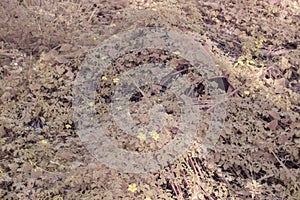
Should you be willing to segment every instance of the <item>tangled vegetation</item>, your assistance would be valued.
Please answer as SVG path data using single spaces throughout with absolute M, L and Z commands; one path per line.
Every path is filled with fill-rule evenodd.
M 0 145 L 0 199 L 105 199 L 143 199 L 147 200 L 166 199 L 277 199 L 300 199 L 299 183 L 300 177 L 300 37 L 300 2 L 296 0 L 267 0 L 242 1 L 226 0 L 222 1 L 208 0 L 202 1 L 166 0 L 119 0 L 115 1 L 95 0 L 1 0 L 0 5 Z M 204 159 L 196 146 L 202 142 L 200 137 L 194 145 L 175 162 L 159 171 L 145 174 L 124 174 L 103 165 L 90 154 L 76 133 L 77 122 L 73 119 L 72 106 L 72 90 L 73 82 L 87 53 L 106 39 L 115 34 L 138 27 L 164 27 L 176 30 L 192 37 L 203 46 L 214 56 L 227 92 L 227 116 L 225 122 L 225 128 L 211 152 Z M 186 63 L 180 59 L 180 55 L 171 55 L 163 51 L 146 51 L 139 54 L 131 53 L 115 61 L 98 84 L 96 108 L 99 112 L 99 116 L 105 115 L 111 93 L 110 89 L 115 82 L 121 65 L 130 68 L 144 62 L 165 62 L 176 67 Z M 159 141 L 159 134 L 153 132 L 151 141 L 142 143 L 144 136 L 129 141 L 127 137 L 118 134 L 117 130 L 110 137 L 126 150 L 148 151 L 164 145 L 167 141 Z M 170 104 L 173 100 L 172 96 L 158 87 L 158 94 L 172 115 L 181 115 L 177 105 Z M 145 123 L 149 120 L 142 112 L 133 113 L 142 109 L 143 102 L 133 101 L 132 110 L 133 116 Z M 197 103 L 201 112 L 210 108 L 198 87 Z M 176 126 L 176 122 L 170 120 L 170 128 L 165 131 L 169 138 L 177 134 L 170 129 Z M 199 132 L 205 132 L 207 124 L 199 127 Z M 193 70 L 186 70 L 187 75 L 193 75 Z

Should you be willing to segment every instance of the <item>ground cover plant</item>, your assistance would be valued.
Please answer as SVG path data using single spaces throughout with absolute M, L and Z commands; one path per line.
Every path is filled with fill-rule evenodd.
M 0 199 L 7 199 L 129 199 L 190 199 L 194 200 L 201 199 L 300 199 L 299 185 L 300 173 L 299 165 L 300 139 L 300 2 L 296 0 L 217 1 L 211 0 L 200 1 L 166 0 L 118 0 L 114 1 L 98 0 L 1 0 L 0 6 Z M 145 27 L 156 29 L 168 28 L 189 36 L 199 43 L 214 60 L 220 73 L 215 80 L 222 82 L 226 93 L 226 116 L 224 128 L 207 154 L 203 157 L 199 147 L 209 126 L 209 111 L 214 109 L 201 76 L 188 61 L 181 57 L 181 52 L 170 52 L 159 49 L 147 49 L 136 52 L 132 51 L 116 59 L 105 71 L 96 83 L 95 101 L 90 104 L 96 111 L 95 120 L 109 119 L 108 115 L 116 86 L 123 73 L 146 63 L 161 63 L 174 69 L 171 75 L 185 77 L 192 82 L 186 94 L 191 97 L 200 114 L 204 119 L 198 127 L 194 143 L 177 159 L 160 170 L 149 173 L 122 173 L 103 164 L 93 156 L 77 133 L 79 122 L 74 117 L 74 96 L 72 89 L 86 57 L 92 50 L 114 35 L 130 30 Z M 163 85 L 149 84 L 136 88 L 130 100 L 130 114 L 141 128 L 152 120 L 146 110 L 159 101 L 167 112 L 164 129 L 159 132 L 152 132 L 149 139 L 142 134 L 135 138 L 124 135 L 116 126 L 111 126 L 111 133 L 106 135 L 119 147 L 129 151 L 148 152 L 161 148 L 179 134 L 177 121 L 183 113 L 178 98 L 167 89 L 169 78 Z M 122 107 L 116 107 L 116 111 L 121 111 Z

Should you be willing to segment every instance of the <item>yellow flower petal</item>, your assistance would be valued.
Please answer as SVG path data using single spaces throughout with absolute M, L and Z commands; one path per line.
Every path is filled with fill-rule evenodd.
M 41 143 L 42 144 L 44 145 L 48 143 L 47 142 L 46 140 L 42 140 Z
M 167 119 L 171 120 L 174 119 L 172 115 L 171 114 L 167 114 L 166 116 L 166 120 Z
M 246 90 L 244 92 L 245 95 L 249 95 L 250 93 L 250 91 Z
M 250 59 L 249 64 L 254 65 L 255 63 L 252 59 L 251 61 Z
M 173 54 L 178 55 L 182 54 L 181 53 L 180 51 L 174 51 Z
M 138 137 L 141 141 L 145 141 L 146 139 L 146 135 L 142 133 L 139 133 Z
M 158 140 L 160 136 L 159 135 L 156 131 L 152 131 L 149 133 L 151 137 L 155 140 Z
M 68 130 L 69 129 L 72 127 L 70 124 L 66 124 L 65 126 Z
M 107 77 L 106 76 L 102 76 L 101 80 L 102 79 L 104 81 L 108 80 L 107 79 Z
M 113 83 L 115 83 L 119 82 L 119 78 L 114 78 L 113 81 Z
M 137 187 L 135 183 L 129 185 L 127 190 L 131 192 L 135 192 L 137 189 Z
M 244 65 L 243 61 L 239 60 L 234 64 L 234 67 L 237 67 L 239 65 Z
M 120 111 L 120 110 L 124 109 L 120 106 L 119 106 L 115 108 L 117 109 L 116 110 Z

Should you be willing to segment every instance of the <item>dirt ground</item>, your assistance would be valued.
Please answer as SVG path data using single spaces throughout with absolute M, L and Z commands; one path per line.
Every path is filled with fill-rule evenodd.
M 212 0 L 198 1 L 170 0 L 118 0 L 114 1 L 96 0 L 0 0 L 0 137 L 0 199 L 47 199 L 51 200 L 74 199 L 126 199 L 130 200 L 191 199 L 253 199 L 296 200 L 300 199 L 300 48 L 300 0 L 264 0 L 246 1 L 227 0 L 219 1 Z M 124 173 L 106 166 L 94 157 L 77 133 L 80 122 L 74 116 L 72 105 L 74 101 L 73 86 L 87 55 L 104 41 L 116 34 L 143 27 L 149 27 L 157 29 L 165 28 L 177 31 L 188 36 L 201 45 L 213 57 L 220 72 L 217 79 L 222 82 L 226 93 L 226 116 L 224 127 L 214 146 L 204 158 L 197 147 L 203 140 L 202 136 L 208 128 L 209 123 L 205 121 L 198 128 L 198 137 L 190 148 L 172 163 L 155 172 L 147 173 Z M 117 79 L 125 72 L 146 63 L 163 63 L 167 66 L 173 66 L 175 73 L 192 81 L 188 95 L 195 100 L 195 104 L 204 118 L 209 119 L 209 110 L 214 109 L 210 103 L 211 97 L 205 91 L 206 85 L 199 81 L 201 77 L 179 53 L 166 52 L 160 49 L 147 49 L 140 52 L 130 52 L 115 60 L 102 75 L 97 82 L 95 100 L 91 105 L 98 111 L 95 117 L 100 123 L 104 119 L 109 122 L 109 111 Z M 120 147 L 129 151 L 144 152 L 154 151 L 162 147 L 179 134 L 177 121 L 183 113 L 176 97 L 161 85 L 151 84 L 137 89 L 130 99 L 130 114 L 140 127 L 146 126 L 152 118 L 145 112 L 159 100 L 169 115 L 168 125 L 158 134 L 153 132 L 151 140 L 142 141 L 142 138 L 129 137 L 125 135 L 115 126 L 111 126 L 111 133 L 106 135 Z M 164 139 L 157 136 L 164 135 Z

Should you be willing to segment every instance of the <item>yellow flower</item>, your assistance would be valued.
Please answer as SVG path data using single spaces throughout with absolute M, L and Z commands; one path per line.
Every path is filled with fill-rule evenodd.
M 217 23 L 220 23 L 220 20 L 218 18 L 214 17 L 211 19 Z
M 178 55 L 182 54 L 181 53 L 180 51 L 174 51 L 173 54 Z
M 95 106 L 94 105 L 94 102 L 90 102 L 88 105 L 91 107 Z
M 254 65 L 256 63 L 252 60 L 246 60 L 246 65 Z
M 120 110 L 124 109 L 120 106 L 119 106 L 115 108 L 117 109 L 116 110 L 120 111 Z
M 101 80 L 102 79 L 104 81 L 108 80 L 107 79 L 107 77 L 106 76 L 102 76 Z
M 246 90 L 244 92 L 245 95 L 249 95 L 250 93 L 250 91 Z
M 135 183 L 129 185 L 127 190 L 134 193 L 137 189 L 137 187 Z
M 142 133 L 139 133 L 138 137 L 141 141 L 145 141 L 146 139 L 146 135 L 141 132 Z
M 114 78 L 113 81 L 113 83 L 118 83 L 119 82 L 119 78 Z
M 69 129 L 72 127 L 70 124 L 66 124 L 65 126 L 68 130 Z
M 144 200 L 151 200 L 151 198 L 147 196 Z
M 234 64 L 234 67 L 237 67 L 239 65 L 244 65 L 243 61 L 239 60 Z
M 156 131 L 152 131 L 149 133 L 151 137 L 155 140 L 158 140 L 160 136 L 159 135 Z
M 172 115 L 171 114 L 167 114 L 166 117 L 166 119 L 170 120 L 174 119 Z
M 254 65 L 255 63 L 252 59 L 251 61 L 250 59 L 249 64 Z
M 42 140 L 41 143 L 42 144 L 44 145 L 48 143 L 47 142 L 46 140 Z

